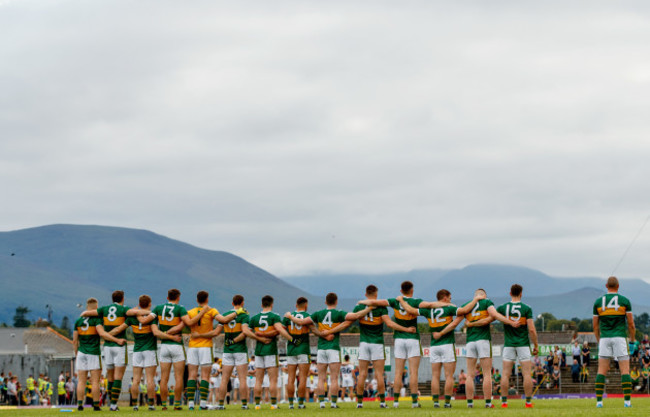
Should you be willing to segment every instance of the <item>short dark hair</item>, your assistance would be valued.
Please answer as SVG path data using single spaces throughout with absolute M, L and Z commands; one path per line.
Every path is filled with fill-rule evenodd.
M 301 306 L 307 303 L 308 303 L 308 299 L 304 297 L 299 297 L 296 301 L 296 305 L 299 306 Z
M 619 282 L 617 278 L 613 276 L 610 276 L 607 281 L 606 287 L 611 289 L 618 288 L 619 286 Z
M 170 301 L 174 301 L 178 300 L 181 294 L 180 290 L 173 288 L 168 291 L 168 300 Z
M 234 305 L 239 305 L 243 304 L 244 300 L 244 298 L 242 295 L 236 294 L 238 295 L 233 296 L 232 303 Z
M 112 292 L 112 301 L 115 303 L 119 303 L 123 301 L 124 297 L 124 292 L 120 290 L 119 290 Z
M 451 295 L 451 294 L 448 290 L 444 289 L 442 289 L 437 292 L 437 300 L 439 301 L 445 298 L 446 297 Z
M 374 285 L 371 284 L 366 287 L 366 294 L 375 294 L 378 292 L 378 288 Z
M 512 296 L 517 297 L 521 295 L 523 290 L 523 288 L 521 285 L 517 284 L 513 284 L 511 287 L 511 288 L 510 292 Z
M 267 308 L 273 305 L 274 300 L 272 296 L 270 295 L 264 295 L 266 296 L 262 297 L 262 306 L 263 308 Z
M 139 305 L 141 308 L 145 308 L 149 306 L 151 304 L 151 300 L 150 296 L 146 295 L 141 295 L 139 298 Z
M 325 300 L 327 305 L 330 306 L 336 304 L 338 298 L 336 293 L 331 292 L 326 295 L 326 299 Z
M 413 283 L 409 281 L 403 281 L 401 285 L 401 291 L 405 293 L 411 291 L 413 288 Z
M 349 355 L 345 355 L 344 358 L 345 361 L 349 361 L 350 360 L 350 356 Z
M 204 303 L 208 300 L 209 294 L 207 291 L 202 290 L 197 293 L 197 302 L 200 304 Z

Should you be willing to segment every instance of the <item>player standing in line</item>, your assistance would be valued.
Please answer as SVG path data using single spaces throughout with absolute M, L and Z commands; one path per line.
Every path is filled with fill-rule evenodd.
M 131 405 L 136 412 L 138 408 L 139 387 L 144 369 L 147 390 L 148 406 L 149 410 L 155 410 L 156 384 L 154 379 L 156 374 L 156 369 L 158 365 L 157 352 L 157 338 L 181 341 L 181 335 L 169 335 L 159 331 L 154 332 L 155 321 L 149 324 L 143 325 L 133 314 L 138 316 L 149 315 L 151 307 L 151 298 L 147 295 L 143 295 L 139 297 L 139 309 L 132 309 L 127 312 L 126 324 L 131 327 L 134 335 L 133 362 L 133 378 L 131 388 Z
M 430 360 L 432 372 L 432 378 L 431 383 L 434 408 L 439 408 L 440 379 L 442 367 L 444 367 L 445 379 L 444 393 L 445 397 L 444 408 L 451 408 L 451 397 L 453 393 L 454 375 L 456 364 L 455 339 L 454 329 L 463 321 L 463 316 L 471 311 L 481 298 L 486 298 L 482 295 L 477 295 L 471 302 L 460 308 L 451 304 L 451 294 L 447 289 L 442 289 L 437 292 L 437 302 L 421 302 L 416 309 L 399 297 L 400 304 L 404 310 L 413 315 L 421 315 L 427 319 L 431 333 L 430 352 Z
M 221 378 L 220 373 L 221 375 L 221 369 L 218 358 L 214 358 L 214 362 L 211 367 L 210 374 L 210 395 L 208 399 L 209 403 L 213 406 L 216 406 L 217 402 L 217 395 L 218 397 L 217 391 L 220 386 Z
M 466 325 L 468 328 L 466 336 L 466 347 L 467 353 L 466 357 L 468 370 L 472 370 L 476 369 L 476 363 L 479 359 L 484 376 L 483 381 L 483 390 L 486 408 L 494 408 L 494 404 L 492 404 L 492 380 L 490 376 L 492 373 L 492 354 L 490 324 L 493 320 L 498 320 L 515 328 L 520 326 L 519 322 L 515 322 L 508 319 L 501 314 L 497 312 L 492 301 L 488 299 L 485 290 L 479 289 L 474 292 L 474 298 L 479 297 L 483 297 L 465 317 Z M 466 390 L 467 404 L 468 408 L 473 408 L 474 391 L 474 378 L 468 378 L 466 382 Z M 469 304 L 469 302 L 461 306 L 464 307 Z
M 106 367 L 107 389 L 108 396 L 110 400 L 110 411 L 117 411 L 117 403 L 121 393 L 122 381 L 128 360 L 128 353 L 126 345 L 121 346 L 109 340 L 105 340 L 103 352 Z M 89 310 L 82 313 L 82 316 L 87 317 L 97 316 L 101 319 L 106 332 L 121 339 L 125 339 L 127 326 L 125 323 L 127 313 L 129 307 L 124 306 L 124 292 L 119 290 L 112 293 L 112 304 L 101 307 L 95 310 Z
M 325 384 L 327 380 L 328 367 L 330 372 L 330 381 L 328 385 L 331 402 L 331 408 L 338 408 L 337 403 L 339 387 L 338 382 L 341 362 L 340 349 L 340 332 L 351 325 L 353 321 L 366 314 L 373 309 L 369 307 L 357 313 L 348 313 L 336 309 L 338 298 L 335 293 L 328 293 L 326 297 L 326 309 L 315 312 L 309 317 L 299 319 L 288 313 L 284 315 L 297 325 L 316 325 L 319 329 L 313 328 L 314 333 L 319 335 L 317 356 L 318 376 L 318 395 L 321 408 L 325 408 Z
M 515 328 L 508 324 L 504 324 L 504 347 L 502 355 L 503 363 L 501 386 L 501 394 L 502 408 L 507 408 L 507 398 L 509 387 L 509 381 L 515 361 L 518 359 L 521 366 L 524 382 L 524 391 L 526 399 L 525 408 L 532 408 L 532 398 L 533 386 L 531 357 L 538 354 L 538 344 L 537 333 L 535 328 L 532 309 L 521 301 L 523 289 L 521 285 L 513 284 L 510 291 L 511 301 L 498 307 L 497 311 L 510 320 L 518 322 L 521 327 Z M 532 340 L 533 346 L 532 352 L 530 346 Z
M 386 408 L 385 397 L 384 367 L 385 361 L 384 324 L 396 331 L 402 331 L 406 333 L 416 333 L 416 327 L 404 327 L 392 321 L 388 314 L 388 309 L 384 306 L 379 306 L 359 319 L 360 334 L 359 357 L 359 374 L 357 380 L 356 394 L 357 398 L 357 408 L 363 408 L 363 394 L 368 373 L 369 365 L 372 364 L 377 382 L 378 394 L 380 401 L 380 408 Z M 377 300 L 378 289 L 375 285 L 369 285 L 366 289 L 366 299 Z M 354 308 L 353 313 L 357 313 L 365 309 L 366 305 L 358 304 Z
M 597 408 L 603 408 L 602 398 L 606 379 L 606 374 L 609 369 L 611 359 L 618 360 L 624 396 L 624 407 L 631 408 L 631 396 L 632 384 L 630 374 L 630 370 L 628 344 L 626 338 L 628 334 L 631 342 L 635 341 L 635 326 L 631 303 L 628 298 L 618 294 L 619 282 L 617 278 L 612 276 L 608 278 L 606 285 L 607 293 L 595 301 L 593 309 L 593 325 L 594 333 L 599 344 L 599 352 L 598 373 L 596 377 L 595 387 L 597 399 Z
M 212 363 L 214 359 L 213 352 L 213 337 L 218 335 L 222 328 L 213 329 L 213 320 L 217 321 L 221 324 L 227 323 L 236 317 L 237 313 L 233 312 L 226 316 L 221 315 L 216 308 L 210 308 L 198 322 L 191 327 L 192 334 L 189 342 L 188 355 L 188 374 L 187 389 L 188 409 L 193 410 L 195 406 L 195 400 L 197 384 L 197 379 L 199 375 L 199 368 L 201 379 L 199 385 L 200 397 L 200 409 L 207 410 L 207 402 L 209 391 L 209 380 Z M 208 308 L 209 297 L 209 293 L 205 291 L 199 291 L 197 294 L 197 300 L 198 306 L 188 311 L 187 314 L 191 319 L 200 314 L 202 310 Z M 210 334 L 207 338 L 202 334 Z M 213 336 L 211 332 L 217 330 Z
M 344 361 L 341 367 L 341 385 L 344 402 L 351 402 L 351 398 L 355 383 L 354 376 L 354 365 L 350 363 L 350 356 L 345 354 Z
M 418 383 L 418 370 L 422 352 L 419 333 L 417 329 L 417 315 L 410 314 L 402 308 L 397 298 L 393 298 L 385 300 L 371 299 L 359 301 L 360 304 L 375 306 L 391 307 L 394 311 L 395 322 L 405 328 L 414 327 L 417 331 L 414 333 L 406 332 L 395 330 L 394 335 L 394 355 L 395 359 L 394 392 L 394 399 L 393 408 L 399 407 L 399 397 L 403 384 L 403 376 L 406 363 L 408 360 L 409 378 L 409 385 L 411 390 L 412 406 L 415 409 L 420 407 L 417 389 Z M 404 281 L 401 285 L 401 292 L 402 296 L 407 303 L 416 309 L 422 301 L 421 299 L 413 298 L 413 284 L 409 281 Z
M 101 374 L 101 361 L 100 338 L 110 341 L 119 346 L 125 345 L 125 339 L 116 337 L 105 331 L 100 318 L 96 317 L 81 317 L 75 322 L 73 336 L 73 346 L 76 358 L 76 369 L 78 373 L 77 395 L 78 403 L 78 410 L 83 412 L 83 402 L 87 381 L 88 372 L 91 373 L 91 389 L 94 411 L 100 411 L 99 401 L 100 393 L 99 381 Z M 87 300 L 87 310 L 93 310 L 97 309 L 97 301 L 94 297 Z
M 244 297 L 241 295 L 234 295 L 232 301 L 233 309 L 226 313 L 227 316 L 233 312 L 237 313 L 237 316 L 226 324 L 218 326 L 222 328 L 224 333 L 224 351 L 222 361 L 222 376 L 221 385 L 219 389 L 218 403 L 217 410 L 221 410 L 225 409 L 224 403 L 228 388 L 228 383 L 233 372 L 236 368 L 237 378 L 239 385 L 233 384 L 233 399 L 235 396 L 234 390 L 239 389 L 239 395 L 242 405 L 242 409 L 248 409 L 248 391 L 246 380 L 248 361 L 248 351 L 246 341 L 246 336 L 244 329 L 248 330 L 249 316 L 244 307 Z
M 178 341 L 169 339 L 162 339 L 159 356 L 161 372 L 160 384 L 161 388 L 161 397 L 163 404 L 162 410 L 167 410 L 166 406 L 169 396 L 169 378 L 173 367 L 175 380 L 174 389 L 174 410 L 182 410 L 182 397 L 184 389 L 183 385 L 186 354 L 182 339 Z M 196 317 L 190 318 L 185 308 L 179 304 L 181 292 L 177 289 L 170 289 L 168 292 L 167 303 L 155 307 L 149 316 L 137 318 L 142 324 L 149 324 L 154 320 L 158 320 L 152 327 L 154 333 L 179 334 L 185 326 L 191 327 L 195 324 L 210 310 L 209 306 L 205 306 Z
M 295 386 L 297 373 L 298 375 L 298 408 L 301 409 L 305 408 L 305 400 L 307 397 L 307 384 L 309 379 L 310 367 L 310 346 L 309 339 L 310 325 L 297 325 L 288 318 L 284 317 L 282 322 L 288 332 L 292 337 L 292 341 L 287 343 L 287 369 L 288 375 L 287 392 L 289 403 L 289 409 L 294 409 L 294 400 L 296 392 Z M 296 302 L 296 311 L 290 314 L 296 318 L 303 319 L 311 316 L 307 313 L 308 301 L 305 297 L 299 297 Z
M 278 385 L 278 372 L 279 368 L 277 342 L 276 336 L 279 334 L 289 341 L 293 338 L 285 329 L 282 325 L 282 318 L 277 314 L 272 311 L 273 307 L 273 296 L 267 295 L 262 298 L 262 311 L 250 319 L 249 325 L 258 337 L 263 337 L 262 341 L 258 340 L 255 347 L 255 371 L 256 381 L 254 390 L 255 408 L 257 410 L 262 409 L 260 404 L 265 371 L 268 375 L 270 399 L 271 403 L 271 409 L 277 409 Z

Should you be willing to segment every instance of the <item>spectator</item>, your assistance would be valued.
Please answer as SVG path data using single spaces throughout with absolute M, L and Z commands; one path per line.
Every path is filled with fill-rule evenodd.
M 5 403 L 6 399 L 6 378 L 4 372 L 0 373 L 0 404 L 1 404 Z
M 650 378 L 650 368 L 646 367 L 641 370 L 641 380 L 642 384 L 638 391 L 643 391 L 649 386 Z
M 587 383 L 588 381 L 589 375 L 589 371 L 587 365 L 588 364 L 583 363 L 581 368 L 580 377 L 580 382 L 583 383 Z
M 634 366 L 631 371 L 630 374 L 632 385 L 635 389 L 640 386 L 639 384 L 641 375 L 639 370 L 637 366 Z
M 581 361 L 581 348 L 579 345 L 578 341 L 576 340 L 574 343 L 572 350 L 572 353 L 573 359 L 578 361 L 579 364 Z
M 580 372 L 579 355 L 577 359 L 574 356 L 573 363 L 573 364 L 571 368 L 572 381 L 573 383 L 577 383 L 579 382 Z M 577 341 L 576 344 L 577 346 Z
M 550 349 L 549 353 L 546 358 L 546 369 L 549 374 L 552 373 L 553 367 L 555 361 L 555 357 L 552 351 Z
M 641 358 L 640 363 L 641 368 L 650 367 L 650 349 L 647 349 L 644 354 Z
M 641 345 L 644 351 L 648 349 L 650 349 L 650 340 L 648 334 L 645 334 L 643 339 L 641 343 Z
M 586 340 L 583 344 L 582 351 L 582 363 L 587 365 L 588 367 L 590 364 L 590 349 L 587 341 Z
M 640 355 L 639 354 L 640 343 L 636 340 L 632 341 L 629 341 L 629 349 L 630 357 L 633 358 L 638 359 Z
M 467 376 L 462 368 L 459 375 L 458 386 L 458 394 L 465 394 L 466 392 L 466 384 Z
M 535 369 L 535 375 L 536 381 L 538 385 L 541 384 L 544 378 L 544 370 L 540 363 L 538 364 Z
M 552 382 L 552 388 L 559 388 L 560 386 L 560 382 L 561 376 L 560 369 L 558 365 L 555 365 L 551 376 Z
M 68 377 L 65 386 L 66 393 L 68 402 L 66 403 L 69 404 L 75 404 L 74 400 L 75 386 L 71 378 Z
M 7 393 L 9 405 L 16 406 L 20 405 L 19 404 L 18 394 L 17 387 L 17 378 L 13 377 L 7 384 Z

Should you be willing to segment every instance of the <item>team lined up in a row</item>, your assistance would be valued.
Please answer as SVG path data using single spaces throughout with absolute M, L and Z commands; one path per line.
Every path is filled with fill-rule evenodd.
M 427 302 L 413 297 L 413 283 L 402 282 L 400 296 L 389 299 L 377 299 L 378 290 L 374 285 L 367 286 L 366 297 L 349 313 L 337 309 L 337 296 L 332 292 L 325 297 L 326 309 L 309 314 L 307 298 L 297 299 L 296 310 L 281 317 L 273 311 L 273 297 L 262 297 L 262 311 L 251 318 L 244 308 L 244 296 L 233 296 L 233 309 L 223 315 L 208 305 L 208 292 L 200 291 L 197 295 L 198 307 L 188 311 L 179 304 L 180 290 L 169 290 L 167 303 L 152 308 L 150 296 L 140 296 L 139 307 L 130 309 L 123 306 L 123 291 L 113 292 L 113 304 L 98 309 L 96 299 L 88 299 L 88 308 L 76 322 L 74 340 L 78 348 L 77 363 L 81 387 L 85 386 L 86 371 L 90 371 L 94 401 L 99 399 L 98 381 L 101 372 L 100 338 L 105 338 L 104 350 L 112 409 L 116 409 L 127 359 L 124 335 L 129 325 L 136 336 L 133 357 L 134 386 L 138 386 L 144 369 L 150 398 L 154 398 L 154 379 L 158 358 L 161 366 L 161 395 L 164 405 L 169 397 L 167 387 L 172 367 L 175 375 L 175 409 L 181 409 L 185 360 L 188 365 L 187 397 L 189 407 L 193 408 L 197 385 L 200 393 L 200 408 L 207 408 L 213 337 L 224 332 L 225 342 L 222 363 L 222 383 L 219 388 L 218 409 L 223 409 L 228 380 L 236 367 L 243 408 L 248 408 L 245 378 L 248 362 L 247 337 L 256 340 L 255 354 L 256 382 L 254 389 L 255 407 L 259 408 L 264 372 L 268 373 L 271 384 L 271 408 L 277 408 L 278 353 L 276 340 L 279 335 L 287 340 L 288 384 L 289 408 L 293 408 L 297 381 L 298 408 L 305 408 L 310 361 L 309 333 L 318 335 L 317 367 L 319 376 L 317 392 L 321 408 L 325 407 L 325 386 L 329 372 L 331 382 L 328 386 L 332 408 L 337 408 L 338 380 L 341 365 L 339 334 L 358 319 L 360 328 L 359 379 L 365 380 L 371 362 L 375 371 L 381 408 L 386 408 L 384 376 L 384 324 L 394 330 L 395 381 L 393 406 L 398 407 L 403 374 L 407 361 L 410 371 L 410 387 L 417 387 L 421 348 L 417 325 L 418 316 L 426 316 L 432 334 L 430 353 L 434 407 L 439 407 L 440 378 L 443 367 L 445 372 L 444 407 L 450 407 L 456 361 L 454 329 L 465 319 L 467 330 L 467 367 L 474 370 L 478 360 L 484 372 L 491 372 L 492 362 L 490 323 L 497 319 L 504 323 L 503 375 L 509 375 L 518 359 L 523 370 L 526 407 L 532 407 L 531 355 L 537 355 L 537 339 L 531 307 L 521 302 L 522 287 L 516 284 L 511 287 L 511 301 L 496 308 L 482 289 L 477 289 L 472 300 L 459 307 L 452 304 L 450 291 L 439 290 L 436 301 Z M 594 304 L 594 327 L 600 341 L 601 363 L 615 357 L 621 365 L 626 406 L 630 405 L 625 375 L 629 376 L 629 362 L 625 373 L 626 334 L 633 321 L 629 300 L 617 293 L 618 281 L 612 276 L 608 281 L 608 293 Z M 600 368 L 596 382 L 598 403 L 601 407 L 604 375 Z M 473 380 L 467 379 L 467 405 L 473 408 L 474 390 Z M 191 331 L 187 356 L 180 334 L 187 325 Z M 363 385 L 357 387 L 358 408 L 363 407 Z M 483 392 L 492 393 L 491 379 L 484 378 Z M 412 407 L 420 407 L 417 392 L 411 392 Z M 503 378 L 501 393 L 508 393 L 509 378 Z M 485 407 L 493 408 L 491 396 L 485 396 Z M 501 407 L 507 407 L 507 397 L 501 397 Z M 394 312 L 394 320 L 388 314 L 389 306 Z M 212 321 L 220 323 L 215 329 Z M 161 339 L 160 350 L 156 340 Z

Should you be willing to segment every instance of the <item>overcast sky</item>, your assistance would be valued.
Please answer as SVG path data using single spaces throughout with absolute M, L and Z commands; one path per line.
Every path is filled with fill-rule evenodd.
M 279 276 L 318 272 L 385 272 L 434 267 L 455 268 L 480 261 L 524 265 L 558 276 L 608 275 L 650 213 L 650 3 L 598 1 L 572 2 L 428 1 L 86 1 L 0 1 L 0 180 L 2 184 L 0 231 L 58 223 L 93 224 L 143 228 L 205 248 L 232 252 Z M 650 224 L 619 269 L 618 275 L 650 278 Z

